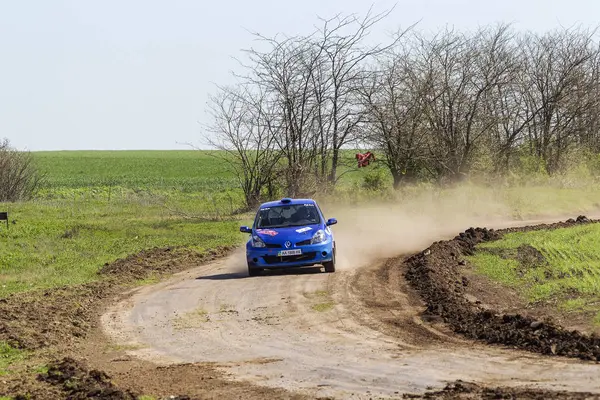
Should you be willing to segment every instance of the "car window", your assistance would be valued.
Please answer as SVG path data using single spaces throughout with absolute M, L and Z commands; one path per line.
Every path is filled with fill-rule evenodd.
M 270 228 L 277 228 L 293 226 L 299 226 L 316 224 L 320 223 L 320 217 L 314 204 L 299 204 L 295 205 L 286 205 L 260 209 L 257 216 L 255 225 L 257 229 Z

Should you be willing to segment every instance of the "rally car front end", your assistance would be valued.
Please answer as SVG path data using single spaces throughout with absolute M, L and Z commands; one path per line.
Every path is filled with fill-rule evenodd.
M 249 269 L 261 270 L 266 269 L 293 268 L 310 266 L 332 262 L 334 261 L 334 257 L 335 247 L 333 237 L 327 233 L 328 229 L 322 229 L 317 231 L 312 238 L 299 241 L 289 240 L 281 240 L 279 244 L 272 240 L 267 243 L 261 239 L 259 235 L 253 234 L 251 239 L 247 242 L 246 249 L 247 261 Z

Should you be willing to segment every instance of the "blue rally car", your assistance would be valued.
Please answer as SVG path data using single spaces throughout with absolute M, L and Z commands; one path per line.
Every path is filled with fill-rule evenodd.
M 258 209 L 252 228 L 245 226 L 240 227 L 240 232 L 252 234 L 246 245 L 246 253 L 249 275 L 253 276 L 265 269 L 300 267 L 322 264 L 326 272 L 335 272 L 335 259 L 336 251 L 334 237 L 330 226 L 336 224 L 337 220 L 333 218 L 326 221 L 316 201 L 309 199 L 296 199 L 284 198 L 283 200 L 264 203 Z

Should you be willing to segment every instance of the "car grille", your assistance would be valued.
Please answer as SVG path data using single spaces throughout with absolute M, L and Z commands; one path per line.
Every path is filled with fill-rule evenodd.
M 316 252 L 309 252 L 300 255 L 286 256 L 282 257 L 276 256 L 264 256 L 263 258 L 266 263 L 269 264 L 292 262 L 307 261 L 314 259 L 316 255 Z
M 310 245 L 311 243 L 311 239 L 309 239 L 299 242 L 296 243 L 296 246 L 303 246 Z
M 283 247 L 279 244 L 266 244 L 266 248 L 281 248 Z

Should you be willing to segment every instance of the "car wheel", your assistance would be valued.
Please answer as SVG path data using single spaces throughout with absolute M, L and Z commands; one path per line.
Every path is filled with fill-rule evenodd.
M 258 276 L 262 271 L 262 269 L 260 268 L 251 268 L 249 265 L 248 268 L 248 275 L 251 276 Z
M 324 268 L 326 273 L 334 273 L 335 271 L 335 263 L 336 259 L 335 252 L 334 250 L 332 257 L 332 260 L 328 262 L 323 263 Z
M 248 270 L 248 275 L 251 276 L 258 276 L 262 270 L 258 269 L 254 269 L 250 268 Z

